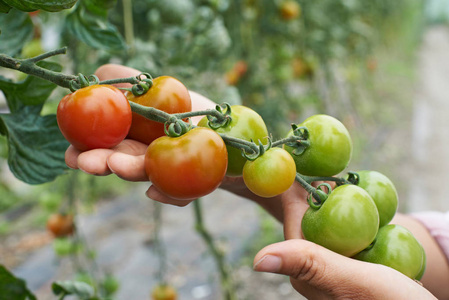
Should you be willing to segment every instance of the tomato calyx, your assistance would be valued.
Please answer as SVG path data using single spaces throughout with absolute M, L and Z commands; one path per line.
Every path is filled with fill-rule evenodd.
M 144 72 L 145 73 L 141 73 L 135 77 L 138 82 L 132 86 L 133 87 L 129 90 L 133 93 L 134 96 L 140 96 L 146 93 L 153 85 L 153 80 L 152 76 L 148 73 Z
M 76 78 L 76 79 L 70 81 L 69 83 L 69 87 L 72 92 L 74 92 L 79 89 L 87 87 L 91 85 L 96 85 L 100 83 L 100 82 L 99 78 L 95 75 L 91 75 L 87 76 L 81 73 L 80 72 Z
M 170 118 L 164 125 L 164 131 L 167 136 L 174 137 L 178 137 L 186 133 L 191 129 L 192 129 L 192 123 L 190 118 L 187 119 L 187 122 L 182 120 L 175 117 L 170 117 Z
M 209 114 L 207 116 L 208 122 L 208 126 L 214 130 L 218 129 L 219 128 L 228 126 L 231 122 L 232 121 L 231 114 L 231 108 L 230 104 L 226 103 L 223 103 L 224 107 L 224 108 L 220 105 L 216 105 L 215 110 L 219 112 L 220 113 L 215 115 Z
M 322 184 L 318 185 L 314 192 L 316 193 L 310 193 L 307 199 L 307 201 L 310 207 L 314 209 L 318 209 L 321 207 L 328 197 L 332 190 L 331 186 L 327 183 L 320 183 Z M 321 187 L 324 186 L 327 188 L 327 192 L 323 191 Z
M 359 174 L 356 172 L 354 172 L 350 171 L 349 173 L 348 171 L 348 176 L 347 181 L 352 184 L 357 185 L 359 184 L 360 178 Z
M 264 145 L 259 139 L 258 151 L 254 151 L 253 153 L 247 153 L 245 149 L 242 149 L 242 156 L 244 156 L 247 160 L 252 161 L 256 160 L 257 158 L 261 156 L 272 147 L 272 139 L 269 137 L 267 137 L 268 142 L 267 145 Z M 251 141 L 251 142 L 255 143 L 252 141 Z
M 287 146 L 292 147 L 294 148 L 292 152 L 292 154 L 299 156 L 300 155 L 310 146 L 310 144 L 308 140 L 309 138 L 309 132 L 307 128 L 303 126 L 299 126 L 293 123 L 291 125 L 293 131 L 293 135 L 289 138 L 292 138 L 293 136 L 293 140 L 285 143 Z

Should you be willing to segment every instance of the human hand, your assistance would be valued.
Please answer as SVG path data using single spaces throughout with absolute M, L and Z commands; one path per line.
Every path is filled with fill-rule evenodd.
M 316 244 L 300 239 L 294 239 L 270 245 L 262 249 L 256 256 L 254 260 L 254 271 L 274 273 L 290 276 L 291 283 L 295 290 L 309 299 L 431 299 L 436 299 L 432 294 L 418 283 L 408 277 L 393 269 L 382 265 L 363 262 L 337 254 Z

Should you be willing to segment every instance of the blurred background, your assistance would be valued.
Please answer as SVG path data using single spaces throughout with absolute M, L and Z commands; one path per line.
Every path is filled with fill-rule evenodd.
M 284 137 L 293 123 L 299 123 L 312 114 L 325 113 L 341 119 L 351 133 L 355 148 L 349 170 L 373 169 L 383 173 L 394 182 L 399 194 L 401 212 L 428 210 L 449 210 L 444 188 L 449 167 L 449 117 L 449 83 L 449 0 L 375 0 L 367 1 L 345 0 L 173 0 L 105 1 L 98 6 L 91 6 L 95 1 L 80 0 L 76 8 L 58 13 L 39 12 L 30 15 L 32 29 L 15 56 L 30 57 L 63 46 L 69 46 L 67 55 L 55 59 L 64 66 L 63 72 L 90 74 L 99 66 L 106 63 L 118 63 L 149 72 L 153 76 L 170 75 L 179 79 L 191 90 L 196 91 L 219 103 L 243 104 L 260 112 L 275 140 Z M 39 185 L 28 185 L 14 178 L 7 166 L 8 147 L 4 136 L 0 139 L 0 262 L 26 281 L 30 289 L 41 299 L 52 299 L 50 285 L 53 280 L 84 280 L 114 299 L 148 299 L 154 286 L 163 280 L 176 288 L 180 299 L 301 299 L 285 277 L 252 272 L 252 261 L 255 253 L 268 244 L 283 240 L 281 225 L 254 204 L 223 191 L 217 191 L 201 200 L 201 205 L 190 205 L 183 208 L 159 205 L 144 197 L 149 183 L 127 183 L 113 176 L 95 177 L 71 170 L 51 182 Z M 76 234 L 68 238 L 55 239 L 45 229 L 49 215 L 65 209 L 76 213 Z M 57 88 L 44 108 L 44 113 L 55 113 L 58 102 L 67 91 Z M 0 75 L 19 80 L 23 75 L 0 69 Z M 0 111 L 8 111 L 0 92 Z M 1 53 L 9 51 L 0 44 Z

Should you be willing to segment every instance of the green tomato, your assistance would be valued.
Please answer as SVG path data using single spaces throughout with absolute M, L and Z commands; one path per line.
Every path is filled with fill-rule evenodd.
M 414 237 L 412 233 L 402 226 L 390 224 L 380 228 L 378 233 L 372 245 L 366 249 L 354 256 L 354 258 L 362 261 L 380 264 L 390 267 L 413 279 L 420 279 L 424 272 L 426 261 L 425 251 L 419 241 Z
M 264 121 L 258 113 L 247 107 L 240 105 L 233 105 L 231 108 L 231 116 L 232 120 L 228 125 L 214 130 L 218 133 L 241 139 L 248 141 L 252 140 L 257 143 L 259 140 L 265 142 L 268 135 L 268 131 Z M 228 166 L 226 175 L 231 176 L 241 176 L 246 160 L 246 158 L 242 156 L 241 150 L 231 146 L 227 146 L 228 156 Z M 205 117 L 199 121 L 198 126 L 210 128 L 208 119 Z
M 290 146 L 285 145 L 284 148 L 291 154 L 295 161 L 297 170 L 301 174 L 309 176 L 332 176 L 338 174 L 346 168 L 350 161 L 353 147 L 351 138 L 349 133 L 345 126 L 339 121 L 333 117 L 326 115 L 313 115 L 297 126 L 300 127 L 306 127 L 308 131 L 308 140 L 310 144 L 303 153 L 296 155 L 292 152 L 296 149 Z M 293 135 L 293 130 L 290 130 L 286 137 Z
M 398 203 L 398 195 L 396 189 L 394 185 L 389 178 L 382 174 L 376 171 L 370 171 L 366 170 L 357 172 L 359 179 L 358 186 L 362 188 L 368 192 L 373 199 L 378 209 L 380 222 L 379 225 L 381 227 L 388 224 L 392 219 L 397 211 Z
M 309 207 L 304 216 L 302 222 L 302 229 L 304 237 L 308 240 L 340 254 L 350 257 L 368 247 L 375 238 L 378 231 L 379 221 L 379 217 L 377 209 L 374 202 L 367 192 L 358 186 L 352 185 L 343 185 L 334 189 L 319 208 Z
M 296 169 L 294 160 L 283 148 L 271 148 L 262 155 L 253 161 L 249 160 L 245 163 L 243 170 L 243 179 L 248 189 L 258 196 L 267 198 L 276 196 L 286 191 L 294 182 L 296 175 Z

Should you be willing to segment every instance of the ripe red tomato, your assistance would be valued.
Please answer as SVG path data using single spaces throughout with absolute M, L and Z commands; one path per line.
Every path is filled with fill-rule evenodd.
M 177 293 L 174 287 L 171 286 L 166 284 L 160 284 L 156 286 L 153 289 L 151 294 L 152 300 L 176 300 L 177 298 Z
M 48 218 L 47 223 L 47 229 L 56 237 L 64 237 L 73 234 L 75 228 L 73 219 L 73 215 L 69 214 L 66 215 L 57 213 L 58 214 L 53 214 Z
M 82 151 L 98 148 L 110 148 L 120 143 L 126 136 L 131 125 L 132 118 L 131 109 L 127 99 L 120 90 L 113 86 L 107 85 L 93 85 L 78 90 L 64 97 L 60 102 L 57 109 L 57 120 L 60 130 L 66 139 L 76 148 Z
M 130 92 L 124 93 L 129 100 L 144 106 L 153 107 L 171 114 L 187 112 L 191 111 L 192 107 L 190 95 L 186 87 L 178 80 L 169 76 L 161 76 L 153 79 L 153 86 L 144 94 L 140 96 L 135 96 Z M 132 117 L 132 124 L 129 132 L 128 137 L 146 144 L 150 144 L 154 140 L 165 135 L 164 130 L 164 124 L 150 120 L 138 114 L 133 112 Z
M 161 192 L 174 199 L 191 200 L 207 195 L 217 188 L 226 174 L 227 164 L 228 163 L 226 146 L 221 137 L 211 129 L 199 127 L 191 130 L 185 134 L 178 137 L 170 137 L 166 136 L 158 138 L 149 145 L 145 155 L 145 170 L 149 179 Z
M 243 178 L 246 185 L 253 193 L 261 197 L 273 197 L 286 191 L 294 182 L 296 175 L 296 166 L 294 160 L 288 152 L 281 148 L 271 148 L 262 155 L 253 161 L 248 160 L 245 164 L 243 170 Z

